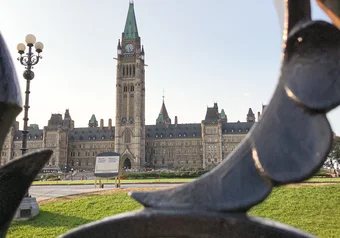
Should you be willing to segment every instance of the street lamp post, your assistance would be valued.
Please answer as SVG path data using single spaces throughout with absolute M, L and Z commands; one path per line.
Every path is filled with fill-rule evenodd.
M 27 147 L 28 123 L 28 116 L 29 102 L 30 86 L 30 82 L 34 77 L 33 66 L 37 64 L 42 57 L 40 55 L 44 47 L 43 43 L 39 42 L 36 42 L 36 38 L 33 34 L 28 34 L 25 39 L 26 43 L 28 47 L 28 53 L 24 54 L 26 49 L 25 44 L 21 43 L 17 44 L 17 49 L 20 56 L 18 59 L 22 65 L 24 65 L 26 70 L 24 71 L 23 76 L 26 80 L 25 102 L 24 107 L 24 119 L 23 117 L 24 123 L 22 133 L 22 146 L 21 151 L 23 156 L 27 152 L 28 148 Z M 33 46 L 38 54 L 34 54 L 32 51 Z M 27 191 L 26 197 L 29 196 Z
M 17 45 L 17 49 L 20 56 L 18 59 L 22 65 L 24 65 L 26 70 L 24 71 L 23 76 L 26 80 L 25 102 L 24 107 L 24 124 L 22 132 L 22 146 L 21 150 L 23 156 L 27 152 L 28 148 L 27 147 L 28 123 L 28 116 L 29 102 L 30 86 L 30 82 L 34 77 L 33 66 L 37 64 L 42 57 L 40 55 L 44 47 L 43 43 L 39 42 L 36 42 L 36 38 L 33 34 L 28 34 L 25 40 L 28 47 L 28 52 L 24 55 L 26 47 L 22 42 Z M 37 54 L 35 54 L 31 51 L 34 45 Z

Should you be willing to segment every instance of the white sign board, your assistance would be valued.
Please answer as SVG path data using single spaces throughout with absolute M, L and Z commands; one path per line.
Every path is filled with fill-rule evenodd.
M 102 177 L 100 176 L 106 177 L 110 177 L 117 176 L 119 171 L 119 160 L 120 156 L 118 155 L 114 155 L 110 156 L 98 156 L 96 157 L 95 172 L 95 176 Z

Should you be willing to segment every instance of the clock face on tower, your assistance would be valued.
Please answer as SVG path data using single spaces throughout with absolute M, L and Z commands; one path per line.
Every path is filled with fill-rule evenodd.
M 133 45 L 131 44 L 127 44 L 125 47 L 126 52 L 128 53 L 132 53 L 134 49 Z

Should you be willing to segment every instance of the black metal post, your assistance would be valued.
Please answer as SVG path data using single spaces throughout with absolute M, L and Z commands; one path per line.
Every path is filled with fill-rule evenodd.
M 24 119 L 23 117 L 24 123 L 22 133 L 22 149 L 21 147 L 22 155 L 23 155 L 27 152 L 28 148 L 27 147 L 27 136 L 29 131 L 28 130 L 28 119 L 29 121 L 28 114 L 29 104 L 30 84 L 30 79 L 31 81 L 34 77 L 34 74 L 32 70 L 31 72 L 32 64 L 32 44 L 28 44 L 29 50 L 27 54 L 27 69 L 24 73 L 23 75 L 26 80 L 25 102 L 24 107 Z
M 34 65 L 36 65 L 41 57 L 40 54 L 41 53 L 43 48 L 43 44 L 41 42 L 37 42 L 35 45 L 36 50 L 38 54 L 36 56 L 32 51 L 32 49 L 34 45 L 35 41 L 35 36 L 31 35 L 27 35 L 26 38 L 28 49 L 28 53 L 24 57 L 23 55 L 25 51 L 25 47 L 24 44 L 18 44 L 17 48 L 20 55 L 18 59 L 22 65 L 24 65 L 26 69 L 23 74 L 23 76 L 26 80 L 25 100 L 24 105 L 24 117 L 23 119 L 24 123 L 22 133 L 22 148 L 20 149 L 22 153 L 22 156 L 26 154 L 28 150 L 27 145 L 27 137 L 29 132 L 28 129 L 28 109 L 30 108 L 29 103 L 30 86 L 30 82 L 34 77 L 34 73 L 32 70 Z M 26 197 L 30 196 L 29 195 L 27 191 Z M 28 42 L 27 40 L 28 38 L 29 40 Z

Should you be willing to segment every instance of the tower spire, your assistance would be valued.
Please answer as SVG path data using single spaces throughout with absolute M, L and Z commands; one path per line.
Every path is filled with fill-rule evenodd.
M 129 7 L 124 30 L 122 39 L 135 39 L 139 38 L 137 25 L 135 13 L 134 8 L 134 4 L 133 0 L 130 0 L 129 3 Z
M 163 104 L 164 102 L 164 97 L 165 99 L 164 92 L 164 88 L 163 90 L 163 94 L 162 99 L 163 97 Z

